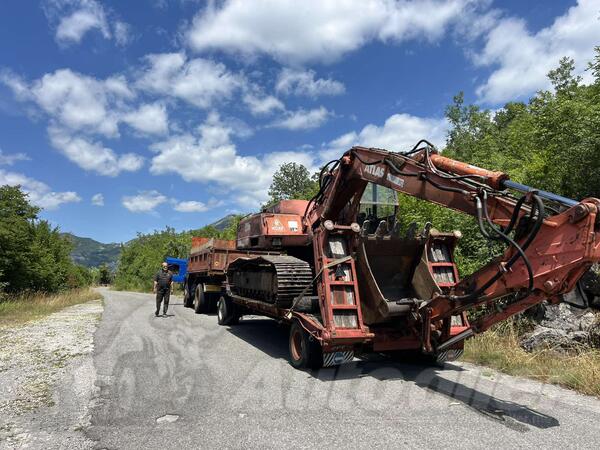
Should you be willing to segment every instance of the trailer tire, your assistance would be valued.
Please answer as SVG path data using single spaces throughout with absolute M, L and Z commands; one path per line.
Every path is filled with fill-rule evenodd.
M 199 314 L 207 312 L 207 300 L 203 284 L 197 284 L 194 295 L 194 300 L 193 305 L 195 313 Z
M 207 312 L 212 314 L 217 312 L 217 306 L 220 295 L 219 293 L 211 293 L 207 294 Z
M 217 314 L 218 324 L 223 326 L 228 325 L 235 325 L 239 323 L 240 317 L 236 310 L 236 306 L 231 300 L 231 299 L 225 296 L 221 296 L 217 303 Z
M 194 289 L 190 289 L 190 287 L 189 283 L 185 283 L 184 293 L 184 297 L 183 301 L 184 303 L 184 307 L 188 308 L 192 308 L 193 306 L 193 302 L 194 300 L 190 291 Z
M 323 355 L 321 346 L 302 326 L 298 321 L 294 321 L 290 329 L 289 340 L 289 344 L 290 362 L 293 367 L 299 369 L 308 369 L 315 370 L 323 367 Z

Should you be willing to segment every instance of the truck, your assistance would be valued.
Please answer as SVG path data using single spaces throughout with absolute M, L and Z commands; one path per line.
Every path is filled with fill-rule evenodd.
M 274 252 L 252 252 L 245 250 L 237 249 L 235 240 L 229 240 L 201 237 L 192 237 L 192 245 L 186 267 L 179 266 L 178 275 L 182 275 L 184 303 L 184 307 L 193 308 L 197 314 L 215 312 L 218 299 L 224 292 L 224 284 L 226 280 L 226 274 L 229 264 L 239 258 L 259 254 L 269 255 Z
M 484 169 L 443 156 L 425 139 L 406 153 L 356 146 L 323 167 L 319 177 L 319 190 L 311 200 L 284 200 L 240 220 L 235 242 L 194 238 L 185 284 L 185 304 L 202 313 L 216 308 L 219 325 L 235 326 L 244 315 L 267 316 L 289 326 L 289 361 L 294 367 L 311 369 L 340 365 L 362 354 L 383 353 L 396 358 L 414 352 L 436 362 L 451 361 L 461 356 L 465 340 L 512 316 L 545 301 L 556 303 L 571 299 L 583 274 L 600 259 L 600 199 L 590 198 L 577 201 L 511 181 L 508 174 Z M 439 232 L 428 223 L 420 230 L 414 224 L 402 231 L 389 204 L 380 204 L 377 194 L 364 196 L 376 187 L 431 202 L 473 216 L 484 239 L 504 243 L 505 251 L 467 277 L 460 279 L 453 253 L 461 240 L 461 231 Z M 470 311 L 479 311 L 471 321 L 467 318 Z

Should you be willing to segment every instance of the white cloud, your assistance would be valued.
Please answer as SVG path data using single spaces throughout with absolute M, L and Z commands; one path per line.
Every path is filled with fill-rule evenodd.
M 92 205 L 97 206 L 104 206 L 104 198 L 103 194 L 99 193 L 96 194 L 91 197 L 91 201 Z
M 285 106 L 280 100 L 273 96 L 269 95 L 263 96 L 259 96 L 249 93 L 244 95 L 243 99 L 244 103 L 248 106 L 252 114 L 257 116 L 262 115 L 266 115 L 278 110 L 285 110 Z
M 131 27 L 126 23 L 122 21 L 116 21 L 114 24 L 114 35 L 116 43 L 120 46 L 126 46 L 131 40 Z
M 52 145 L 69 159 L 85 170 L 92 171 L 105 176 L 116 176 L 123 171 L 137 171 L 142 167 L 144 159 L 140 156 L 132 153 L 117 155 L 112 149 L 105 147 L 100 143 L 89 141 L 81 137 L 73 136 L 63 130 L 56 127 L 49 127 L 48 131 L 50 139 Z
M 338 95 L 345 93 L 345 87 L 343 83 L 329 78 L 327 79 L 320 78 L 315 80 L 315 72 L 311 70 L 302 71 L 288 68 L 283 68 L 279 75 L 276 84 L 276 91 L 287 95 L 291 94 L 308 96 L 314 98 L 323 95 Z
M 87 34 L 93 31 L 99 31 L 104 39 L 114 39 L 117 45 L 124 46 L 130 41 L 130 26 L 124 22 L 116 18 L 114 13 L 96 0 L 47 0 L 43 3 L 47 18 L 55 28 L 55 38 L 58 43 L 64 45 L 80 43 Z
M 183 201 L 176 203 L 173 207 L 173 209 L 179 212 L 189 213 L 198 212 L 204 212 L 208 210 L 208 206 L 204 203 L 197 201 Z
M 425 118 L 404 114 L 396 114 L 389 117 L 382 126 L 370 124 L 358 132 L 353 131 L 340 136 L 326 145 L 322 156 L 325 160 L 341 156 L 343 152 L 355 145 L 382 148 L 392 151 L 398 151 L 403 152 L 411 149 L 420 139 L 426 139 L 440 148 L 444 145 L 448 128 L 448 124 L 445 119 Z
M 164 104 L 156 103 L 154 104 L 146 104 L 141 106 L 135 111 L 130 112 L 123 115 L 123 121 L 142 133 L 149 134 L 165 134 L 168 130 L 168 115 Z
M 21 186 L 22 190 L 28 194 L 31 202 L 35 205 L 48 210 L 52 210 L 58 208 L 61 204 L 82 201 L 78 194 L 72 191 L 62 192 L 57 192 L 51 191 L 50 187 L 44 183 L 26 176 L 20 173 L 10 172 L 0 169 L 0 185 Z
M 155 190 L 150 191 L 140 191 L 137 195 L 129 196 L 124 196 L 122 199 L 122 203 L 125 208 L 132 212 L 138 213 L 141 212 L 150 212 L 160 205 L 166 202 L 168 198 Z
M 267 54 L 281 61 L 297 63 L 312 61 L 330 62 L 374 40 L 399 42 L 409 39 L 439 40 L 449 25 L 461 19 L 461 14 L 473 0 L 406 0 L 402 1 L 386 0 L 337 1 L 307 0 L 300 2 L 293 0 L 229 0 L 218 4 L 211 2 L 195 17 L 187 35 L 188 44 L 196 51 L 215 49 L 246 54 Z
M 53 73 L 49 73 L 29 85 L 15 74 L 4 72 L 0 80 L 12 89 L 18 99 L 24 101 L 29 100 L 34 102 L 54 120 L 71 129 L 102 134 L 106 136 L 117 136 L 119 116 L 116 110 L 123 99 L 131 98 L 133 94 L 128 88 L 124 78 L 112 77 L 104 81 L 100 80 L 74 72 L 69 69 L 60 69 Z
M 135 100 L 136 94 L 131 90 L 124 76 L 114 76 L 101 80 L 74 72 L 69 69 L 62 69 L 45 75 L 29 85 L 19 77 L 9 72 L 4 72 L 0 77 L 0 81 L 9 86 L 19 100 L 32 101 L 48 114 L 51 120 L 72 131 L 103 135 L 107 137 L 117 137 L 119 133 L 119 122 L 125 122 L 137 131 L 147 134 L 165 134 L 168 130 L 168 113 L 164 103 L 143 104 L 133 110 L 129 104 Z
M 87 32 L 93 29 L 98 29 L 106 39 L 110 39 L 111 35 L 104 10 L 97 2 L 90 1 L 88 2 L 82 2 L 81 8 L 76 10 L 71 14 L 61 19 L 56 30 L 56 39 L 60 42 L 72 42 L 79 43 Z
M 9 154 L 5 154 L 1 148 L 0 150 L 0 165 L 13 165 L 15 162 L 20 161 L 30 160 L 30 159 L 26 154 L 22 153 Z
M 299 130 L 316 128 L 324 124 L 332 113 L 328 111 L 325 107 L 322 106 L 318 108 L 309 110 L 300 109 L 295 111 L 287 111 L 284 117 L 272 123 L 272 126 L 278 128 L 283 128 L 291 130 Z
M 238 75 L 232 73 L 222 64 L 207 59 L 199 58 L 187 60 L 183 53 L 165 53 L 161 54 L 146 55 L 145 59 L 148 64 L 138 79 L 137 84 L 141 89 L 158 94 L 167 95 L 184 100 L 200 108 L 207 108 L 219 101 L 229 99 L 235 90 L 243 86 L 244 80 Z
M 300 152 L 277 152 L 259 156 L 243 156 L 238 153 L 236 147 L 230 140 L 234 130 L 222 122 L 217 114 L 211 113 L 198 130 L 199 135 L 185 134 L 173 136 L 166 140 L 152 145 L 151 149 L 157 153 L 152 160 L 150 171 L 155 174 L 178 173 L 185 181 L 202 183 L 216 186 L 233 195 L 236 202 L 251 207 L 256 207 L 267 198 L 267 192 L 274 173 L 283 162 L 295 161 L 306 166 L 311 170 L 315 169 L 312 155 Z
M 125 78 L 121 76 L 115 76 L 100 80 L 73 72 L 68 69 L 61 69 L 53 73 L 47 74 L 29 85 L 14 74 L 4 72 L 0 78 L 3 83 L 9 86 L 20 100 L 33 102 L 49 115 L 48 132 L 52 145 L 68 158 L 86 170 L 93 171 L 102 175 L 115 176 L 124 171 L 137 171 L 143 164 L 143 157 L 132 153 L 118 155 L 110 148 L 81 134 L 93 135 L 98 134 L 108 137 L 119 137 L 119 122 L 125 122 L 138 131 L 148 134 L 164 134 L 168 129 L 168 118 L 165 106 L 159 103 L 142 105 L 136 110 L 132 110 L 127 104 L 135 98 L 135 94 L 129 87 Z
M 491 30 L 486 38 L 486 43 L 482 51 L 474 57 L 475 63 L 481 66 L 493 66 L 494 70 L 485 83 L 478 87 L 477 92 L 481 100 L 493 104 L 522 98 L 540 89 L 550 88 L 550 84 L 546 76 L 549 71 L 557 66 L 560 58 L 564 56 L 574 58 L 576 63 L 576 72 L 589 81 L 590 73 L 584 73 L 587 62 L 592 59 L 594 46 L 600 42 L 600 2 L 596 0 L 579 0 L 578 4 L 572 7 L 563 15 L 555 19 L 553 24 L 535 33 L 530 32 L 523 20 L 512 18 L 500 20 Z

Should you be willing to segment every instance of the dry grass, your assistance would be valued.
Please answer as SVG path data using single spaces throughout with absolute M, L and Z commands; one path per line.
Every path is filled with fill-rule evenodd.
M 511 375 L 527 377 L 543 382 L 560 385 L 588 395 L 600 396 L 600 351 L 583 348 L 568 354 L 560 353 L 551 349 L 537 351 L 532 353 L 525 352 L 518 344 L 518 329 L 513 323 L 507 323 L 500 327 L 486 332 L 466 342 L 464 360 L 491 367 Z
M 89 288 L 88 289 L 74 290 L 57 294 L 45 294 L 41 293 L 31 294 L 20 294 L 15 296 L 0 300 L 0 327 L 15 325 L 37 319 L 53 313 L 66 307 L 101 298 L 101 294 Z

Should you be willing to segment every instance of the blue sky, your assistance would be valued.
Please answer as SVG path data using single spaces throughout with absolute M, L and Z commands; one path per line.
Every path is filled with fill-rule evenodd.
M 447 128 L 443 111 L 457 92 L 464 91 L 466 100 L 494 110 L 508 101 L 528 99 L 536 90 L 549 88 L 545 75 L 564 56 L 572 56 L 585 82 L 591 76 L 584 70 L 600 40 L 600 0 L 560 1 L 418 0 L 236 0 L 208 2 L 189 0 L 152 0 L 132 2 L 89 0 L 4 1 L 0 7 L 0 184 L 20 184 L 34 202 L 44 208 L 41 215 L 65 231 L 107 242 L 128 241 L 138 232 L 148 232 L 169 225 L 179 230 L 197 228 L 232 212 L 251 212 L 265 200 L 272 173 L 284 162 L 295 161 L 313 169 L 357 143 L 404 151 L 424 137 L 443 147 Z

